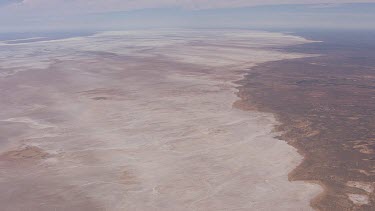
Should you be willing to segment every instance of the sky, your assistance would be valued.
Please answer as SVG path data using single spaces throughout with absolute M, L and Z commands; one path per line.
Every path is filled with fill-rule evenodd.
M 119 30 L 133 28 L 230 28 L 326 28 L 349 29 L 375 29 L 375 0 L 269 0 L 0 0 L 0 32 L 58 31 L 79 30 Z

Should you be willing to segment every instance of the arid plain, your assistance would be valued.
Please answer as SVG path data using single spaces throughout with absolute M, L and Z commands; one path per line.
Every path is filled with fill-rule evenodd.
M 313 56 L 274 50 L 280 47 L 311 42 L 300 37 L 275 33 L 248 31 L 167 31 L 104 32 L 89 36 L 45 41 L 10 43 L 3 42 L 0 46 L 0 147 L 0 203 L 3 210 L 233 210 L 311 210 L 310 201 L 323 190 L 319 185 L 309 183 L 288 181 L 288 175 L 303 159 L 292 146 L 275 138 L 274 128 L 278 124 L 272 114 L 241 110 L 235 82 L 242 79 L 247 69 L 261 63 L 280 60 Z

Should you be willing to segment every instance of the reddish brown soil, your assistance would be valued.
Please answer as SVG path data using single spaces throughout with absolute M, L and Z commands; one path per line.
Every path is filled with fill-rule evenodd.
M 242 100 L 238 105 L 251 109 L 274 113 L 281 123 L 277 130 L 282 132 L 281 138 L 298 149 L 305 157 L 304 162 L 290 174 L 290 180 L 314 181 L 323 185 L 326 191 L 312 202 L 312 206 L 320 210 L 375 210 L 375 194 L 366 192 L 361 189 L 347 186 L 346 182 L 353 181 L 366 182 L 371 183 L 375 182 L 375 52 L 348 48 L 341 50 L 326 50 L 321 57 L 288 60 L 266 63 L 251 69 L 245 79 L 240 82 L 241 86 L 238 93 Z M 369 196 L 369 205 L 357 205 L 348 199 L 348 194 L 364 194 Z M 310 52 L 319 53 L 317 44 L 310 44 Z M 302 50 L 302 46 L 297 46 L 295 50 Z

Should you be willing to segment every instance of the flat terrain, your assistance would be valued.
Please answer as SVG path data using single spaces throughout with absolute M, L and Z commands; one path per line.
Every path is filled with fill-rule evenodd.
M 156 32 L 139 31 L 135 32 L 107 32 L 89 36 L 55 40 L 40 40 L 23 42 L 3 42 L 0 46 L 0 147 L 0 203 L 3 210 L 177 210 L 311 210 L 310 201 L 322 191 L 319 185 L 300 181 L 291 183 L 287 176 L 303 159 L 292 146 L 275 138 L 278 134 L 272 130 L 277 123 L 273 115 L 256 111 L 244 111 L 232 106 L 238 99 L 235 81 L 241 80 L 245 69 L 264 62 L 305 57 L 307 54 L 280 52 L 276 48 L 310 42 L 300 37 L 273 33 L 246 31 L 227 32 L 223 31 L 162 31 Z
M 251 69 L 245 80 L 241 81 L 240 95 L 248 109 L 252 109 L 274 113 L 282 124 L 278 127 L 278 131 L 282 132 L 281 138 L 299 149 L 305 156 L 304 162 L 289 175 L 291 179 L 297 181 L 316 181 L 325 187 L 326 192 L 313 202 L 313 206 L 321 210 L 375 210 L 375 204 L 375 105 L 375 41 L 371 33 L 364 32 L 355 34 L 348 32 L 340 33 L 332 32 L 327 34 L 317 33 L 313 34 L 312 38 L 316 37 L 326 42 L 320 43 L 313 43 L 283 48 L 289 52 L 313 53 L 322 55 L 318 57 L 296 59 L 265 63 Z

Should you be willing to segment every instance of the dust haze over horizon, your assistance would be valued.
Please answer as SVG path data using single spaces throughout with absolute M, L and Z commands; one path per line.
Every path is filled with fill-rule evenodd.
M 0 32 L 14 32 L 88 30 L 118 30 L 140 28 L 254 28 L 258 29 L 281 28 L 311 28 L 334 29 L 375 29 L 375 0 L 360 1 L 348 0 L 305 0 L 301 1 L 293 0 L 271 0 L 267 1 L 251 0 L 237 0 L 233 1 L 215 0 L 181 0 L 177 1 L 167 0 L 152 1 L 148 0 L 135 1 L 123 0 L 112 0 L 108 1 L 98 0 L 89 1 L 85 0 L 66 1 L 58 0 L 0 0 Z

